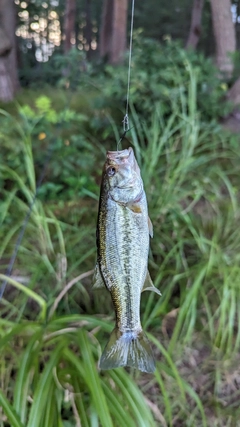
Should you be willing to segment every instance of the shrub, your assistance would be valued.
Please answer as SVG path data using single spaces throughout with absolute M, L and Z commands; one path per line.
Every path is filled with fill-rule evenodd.
M 182 48 L 180 43 L 167 40 L 162 44 L 150 39 L 142 38 L 140 34 L 135 33 L 133 44 L 133 51 L 131 71 L 130 100 L 141 117 L 149 119 L 149 117 L 152 113 L 156 102 L 160 103 L 162 114 L 166 116 L 170 115 L 174 108 L 180 107 L 185 111 L 188 107 L 186 100 L 189 95 L 189 70 L 192 69 L 197 79 L 196 93 L 197 107 L 203 120 L 208 120 L 217 119 L 227 113 L 231 107 L 224 100 L 224 96 L 227 89 L 227 84 L 219 78 L 218 72 L 211 59 L 196 51 L 187 51 Z M 103 101 L 104 105 L 111 104 L 118 102 L 120 107 L 124 108 L 126 99 L 127 81 L 127 66 L 117 68 L 107 65 L 105 68 L 105 78 L 108 80 L 102 85 L 104 94 Z

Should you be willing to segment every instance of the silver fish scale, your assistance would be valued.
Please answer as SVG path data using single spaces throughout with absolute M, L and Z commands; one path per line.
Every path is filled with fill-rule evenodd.
M 111 280 L 105 280 L 108 288 L 112 295 L 116 311 L 118 326 L 121 332 L 141 330 L 140 315 L 140 298 L 147 271 L 147 265 L 149 245 L 148 215 L 146 197 L 144 193 L 139 204 L 142 213 L 135 213 L 129 208 L 108 199 L 106 213 L 107 211 L 106 226 L 106 265 L 101 269 L 104 277 L 104 271 L 107 272 L 107 277 Z

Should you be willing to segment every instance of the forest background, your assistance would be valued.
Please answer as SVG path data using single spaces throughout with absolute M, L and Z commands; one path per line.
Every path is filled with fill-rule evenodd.
M 240 2 L 227 0 L 163 0 L 135 1 L 134 25 L 129 108 L 130 129 L 122 143 L 123 149 L 132 145 L 143 176 L 154 231 L 149 258 L 149 269 L 155 285 L 162 291 L 162 298 L 144 292 L 141 303 L 141 320 L 151 342 L 157 363 L 156 373 L 150 375 L 123 368 L 100 373 L 97 362 L 114 324 L 114 315 L 109 293 L 92 292 L 91 282 L 96 256 L 95 233 L 101 173 L 106 151 L 115 149 L 122 133 L 122 123 L 126 106 L 131 2 L 126 0 L 56 0 L 40 1 L 0 0 L 0 295 L 0 427 L 161 426 L 240 426 L 240 288 L 239 174 L 240 86 Z

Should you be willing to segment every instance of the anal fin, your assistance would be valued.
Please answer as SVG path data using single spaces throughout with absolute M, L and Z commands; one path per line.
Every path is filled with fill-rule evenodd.
M 146 276 L 145 281 L 143 287 L 142 292 L 145 291 L 152 291 L 156 293 L 161 296 L 162 295 L 160 291 L 155 287 L 150 276 L 149 272 L 148 270 Z
M 137 213 L 142 213 L 141 205 L 136 203 L 131 203 L 127 204 L 127 206 L 132 212 Z

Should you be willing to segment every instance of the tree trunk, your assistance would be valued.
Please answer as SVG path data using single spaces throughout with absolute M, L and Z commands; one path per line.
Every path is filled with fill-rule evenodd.
M 113 18 L 112 39 L 111 51 L 110 62 L 112 64 L 118 64 L 122 62 L 126 48 L 126 41 L 127 19 L 127 12 L 128 0 L 114 0 Z
M 4 29 L 0 23 L 0 56 L 6 56 L 10 53 L 12 46 L 11 47 L 11 42 Z
M 212 12 L 212 18 L 214 34 L 215 38 L 216 50 L 216 62 L 218 67 L 220 71 L 224 73 L 227 77 L 231 77 L 233 70 L 233 63 L 231 59 L 230 54 L 235 52 L 236 48 L 236 41 L 234 24 L 232 19 L 231 8 L 231 0 L 210 0 Z
M 76 0 L 66 0 L 66 3 L 64 17 L 64 53 L 66 53 L 70 50 L 72 46 L 71 39 L 75 34 L 75 26 L 76 6 Z
M 228 91 L 227 95 L 227 99 L 231 101 L 234 105 L 240 107 L 240 76 L 235 82 L 229 91 Z
M 16 48 L 15 25 L 15 7 L 14 0 L 0 0 L 0 32 L 1 38 L 0 61 L 0 99 L 3 101 L 11 101 L 14 97 L 15 92 L 19 87 L 19 83 L 17 69 Z
M 192 11 L 191 22 L 190 30 L 188 38 L 186 45 L 186 49 L 191 48 L 195 49 L 197 46 L 201 33 L 202 10 L 203 8 L 204 0 L 194 0 L 193 5 Z
M 14 96 L 14 89 L 9 70 L 8 58 L 6 57 L 0 57 L 0 100 L 4 102 L 8 102 L 13 100 Z
M 123 59 L 124 53 L 126 49 L 126 40 L 127 18 L 128 0 L 105 0 L 103 7 L 102 22 L 100 36 L 100 57 L 107 57 L 109 63 L 116 65 L 121 63 Z
M 222 122 L 223 126 L 232 132 L 237 133 L 239 134 L 240 130 L 240 76 L 235 82 L 228 92 L 227 95 L 226 100 L 231 101 L 234 106 L 234 108 L 228 116 L 224 118 Z
M 113 14 L 112 0 L 104 0 L 101 20 L 102 20 L 101 24 L 100 37 L 100 55 L 103 59 L 110 55 L 111 49 L 112 26 Z
M 85 6 L 86 14 L 86 18 L 85 35 L 86 39 L 88 48 L 87 51 L 87 58 L 90 59 L 91 57 L 92 50 L 91 46 L 92 38 L 92 29 L 91 10 L 91 0 L 86 0 Z

